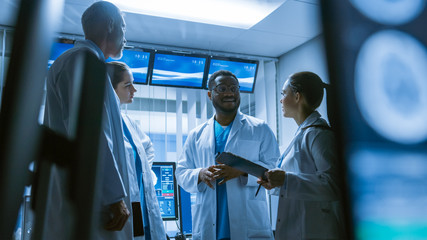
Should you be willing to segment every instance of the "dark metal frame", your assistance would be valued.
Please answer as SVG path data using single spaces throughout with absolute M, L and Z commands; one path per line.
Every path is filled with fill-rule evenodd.
M 73 116 L 76 128 L 73 139 L 66 138 L 38 124 L 40 104 L 42 103 L 46 71 L 46 64 L 49 57 L 49 51 L 54 38 L 56 24 L 62 11 L 63 1 L 53 0 L 22 0 L 19 12 L 13 44 L 12 53 L 4 90 L 0 116 L 0 239 L 8 239 L 12 237 L 25 186 L 29 183 L 33 183 L 33 206 L 35 206 L 35 225 L 33 239 L 43 239 L 48 230 L 49 226 L 45 226 L 45 216 L 48 202 L 44 201 L 49 197 L 50 174 L 52 167 L 57 167 L 67 172 L 69 189 L 64 199 L 73 206 L 72 223 L 67 230 L 72 236 L 63 236 L 68 239 L 93 239 L 93 231 L 97 226 L 99 220 L 94 212 L 95 204 L 98 203 L 100 175 L 98 170 L 101 166 L 98 155 L 106 80 L 105 64 L 90 52 L 81 55 L 80 76 L 80 99 L 74 99 L 73 104 L 78 108 L 78 116 Z M 28 165 L 34 161 L 36 167 L 35 178 L 28 169 Z

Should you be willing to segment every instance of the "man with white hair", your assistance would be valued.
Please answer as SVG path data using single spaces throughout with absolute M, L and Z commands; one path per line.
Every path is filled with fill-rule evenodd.
M 57 132 L 70 136 L 71 128 L 69 119 L 74 118 L 70 107 L 73 100 L 73 88 L 74 80 L 77 74 L 76 67 L 79 63 L 79 55 L 83 52 L 88 52 L 98 58 L 100 62 L 104 62 L 109 57 L 117 59 L 121 58 L 123 49 L 126 42 L 125 37 L 125 22 L 119 9 L 111 3 L 104 1 L 99 1 L 91 5 L 83 14 L 81 20 L 86 40 L 76 42 L 74 47 L 64 53 L 54 62 L 49 71 L 46 85 L 47 91 L 45 114 L 44 124 Z M 100 214 L 102 226 L 98 227 L 95 232 L 96 239 L 132 239 L 133 235 L 129 209 L 131 208 L 129 199 L 127 195 L 128 187 L 128 179 L 125 161 L 125 152 L 123 138 L 122 121 L 120 116 L 119 101 L 111 85 L 110 81 L 106 80 L 106 89 L 103 108 L 104 117 L 100 142 L 100 160 L 103 166 L 102 177 L 102 191 L 101 202 L 95 206 L 96 214 Z M 53 167 L 52 173 L 53 179 L 53 188 L 50 196 L 46 224 L 49 228 L 46 239 L 69 239 L 73 234 L 67 231 L 71 230 L 72 223 L 68 215 L 71 211 L 70 205 L 62 198 L 67 190 L 66 179 L 66 173 L 61 169 Z

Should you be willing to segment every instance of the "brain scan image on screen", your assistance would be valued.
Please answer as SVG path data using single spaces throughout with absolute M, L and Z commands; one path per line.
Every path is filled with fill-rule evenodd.
M 425 6 L 426 2 L 425 0 L 350 0 L 354 7 L 358 9 L 361 13 L 372 20 L 382 24 L 394 25 L 398 25 L 407 23 L 411 21 L 417 17 L 423 10 Z
M 415 144 L 427 140 L 427 83 L 426 79 L 427 73 L 427 50 L 424 45 L 411 36 L 402 32 L 394 30 L 385 30 L 376 33 L 368 38 L 363 45 L 357 57 L 355 69 L 355 96 L 360 112 L 368 124 L 379 134 L 389 140 L 404 144 Z

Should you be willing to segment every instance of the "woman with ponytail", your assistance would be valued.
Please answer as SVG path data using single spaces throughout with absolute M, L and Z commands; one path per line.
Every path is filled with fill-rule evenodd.
M 341 186 L 339 182 L 334 134 L 327 123 L 316 110 L 322 102 L 324 90 L 327 86 L 314 72 L 300 72 L 290 75 L 283 85 L 281 103 L 284 118 L 293 118 L 299 127 L 294 138 L 279 160 L 276 168 L 265 173 L 268 180 L 258 180 L 266 189 L 273 189 L 270 193 L 279 195 L 279 201 L 275 239 L 345 239 L 344 220 L 341 200 Z

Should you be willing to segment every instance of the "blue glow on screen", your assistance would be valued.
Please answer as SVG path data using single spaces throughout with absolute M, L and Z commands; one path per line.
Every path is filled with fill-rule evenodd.
M 233 73 L 238 78 L 240 87 L 240 91 L 245 92 L 253 92 L 256 71 L 257 69 L 257 63 L 250 63 L 234 61 L 221 60 L 215 59 L 211 59 L 210 64 L 209 73 L 209 77 L 215 72 L 219 70 L 227 70 Z
M 134 79 L 134 83 L 146 84 L 147 82 L 147 75 L 150 56 L 150 52 L 148 52 L 129 50 L 125 49 L 123 52 L 123 55 L 121 59 L 117 60 L 118 61 L 126 63 L 130 68 L 132 72 Z M 106 62 L 116 61 L 109 58 Z
M 51 54 L 49 59 L 48 62 L 48 68 L 50 68 L 50 67 L 57 58 L 63 53 L 74 46 L 73 44 L 66 43 L 62 43 L 54 42 L 51 49 Z
M 356 239 L 374 239 L 378 240 L 399 239 L 424 239 L 427 234 L 427 208 L 425 207 L 427 200 L 427 153 L 423 151 L 416 152 L 403 150 L 393 150 L 386 148 L 382 148 L 367 146 L 357 146 L 350 153 L 349 159 L 350 183 L 353 205 L 353 214 L 355 218 L 355 226 Z
M 182 224 L 181 226 L 181 230 L 183 234 L 192 234 L 192 219 L 191 206 L 195 204 L 195 193 L 193 198 L 193 195 L 187 192 L 182 188 L 180 186 L 181 212 L 181 220 Z
M 204 71 L 206 63 L 206 59 L 204 58 L 188 56 L 173 55 L 163 54 L 156 54 L 155 56 L 151 84 L 158 85 L 172 86 L 191 87 L 201 88 L 203 83 L 203 79 Z
M 177 199 L 175 195 L 174 170 L 173 165 L 158 165 L 155 163 L 153 163 L 152 170 L 155 174 L 157 178 L 157 182 L 154 183 L 155 192 L 158 200 L 161 215 L 164 220 L 169 219 L 175 219 L 177 216 L 177 209 L 175 209 Z
M 354 80 L 354 89 L 342 87 L 341 91 L 354 91 L 355 100 L 357 104 L 351 104 L 352 98 L 352 93 L 346 95 L 350 104 L 344 104 L 346 117 L 352 120 L 348 130 L 350 134 L 345 139 L 351 140 L 346 144 L 349 148 L 348 155 L 349 185 L 351 193 L 355 239 L 366 240 L 412 239 L 410 240 L 426 239 L 427 233 L 427 153 L 426 149 L 427 137 L 427 111 L 425 107 L 427 102 L 427 85 L 425 81 L 427 60 L 427 50 L 424 43 L 407 33 L 395 30 L 380 30 L 368 37 L 362 44 L 356 60 Z M 357 111 L 361 114 L 358 120 L 353 113 Z

